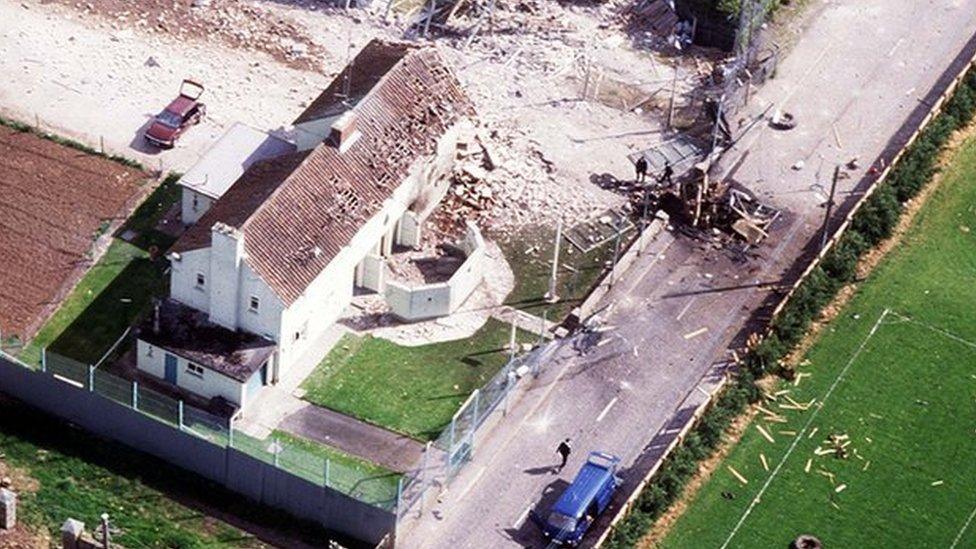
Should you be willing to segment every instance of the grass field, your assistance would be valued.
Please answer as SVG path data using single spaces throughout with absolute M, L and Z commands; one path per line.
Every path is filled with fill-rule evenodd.
M 485 326 L 469 339 L 414 347 L 399 346 L 384 339 L 346 335 L 302 385 L 308 401 L 422 440 L 435 439 L 470 393 L 485 383 L 504 366 L 508 358 L 506 348 L 510 335 L 510 326 L 490 318 Z M 535 340 L 531 336 L 519 333 L 522 340 Z
M 764 406 L 786 417 L 787 423 L 770 422 L 763 412 L 693 500 L 661 545 L 667 547 L 785 547 L 800 533 L 816 534 L 827 547 L 976 547 L 976 406 L 976 283 L 976 139 L 963 145 L 940 187 L 928 200 L 902 244 L 887 257 L 806 355 L 801 371 L 809 374 L 798 386 L 785 382 L 773 392 L 789 390 Z M 825 440 L 831 433 L 849 437 L 846 460 L 823 452 L 832 446 Z M 814 401 L 807 410 L 796 410 L 786 396 L 802 404 Z M 774 438 L 772 443 L 758 430 L 760 425 Z M 742 475 L 748 484 L 736 479 L 730 468 Z

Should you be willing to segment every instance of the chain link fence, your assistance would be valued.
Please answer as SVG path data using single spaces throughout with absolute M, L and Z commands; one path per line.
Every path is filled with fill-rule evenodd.
M 435 494 L 450 484 L 476 451 L 478 430 L 491 420 L 507 414 L 509 397 L 523 377 L 539 375 L 543 359 L 556 341 L 543 345 L 540 338 L 540 344 L 524 355 L 511 357 L 506 365 L 500 370 L 483 386 L 473 392 L 454 416 L 451 422 L 433 442 L 428 443 L 419 463 L 402 477 L 397 510 L 398 519 L 402 519 L 412 510 L 422 511 L 425 499 L 434 488 Z

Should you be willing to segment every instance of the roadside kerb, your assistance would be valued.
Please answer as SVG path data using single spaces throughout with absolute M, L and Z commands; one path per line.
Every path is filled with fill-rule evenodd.
M 614 284 L 620 281 L 623 275 L 656 239 L 668 223 L 668 216 L 663 212 L 658 212 L 657 216 L 651 221 L 639 235 L 632 239 L 626 250 L 619 258 L 614 266 L 601 277 L 590 293 L 583 302 L 574 312 L 579 320 L 587 318 L 597 310 L 597 305 L 611 290 Z

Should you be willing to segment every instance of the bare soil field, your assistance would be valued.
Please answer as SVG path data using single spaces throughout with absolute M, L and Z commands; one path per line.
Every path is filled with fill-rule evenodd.
M 23 341 L 31 336 L 93 261 L 98 237 L 109 232 L 132 211 L 148 187 L 142 184 L 147 176 L 141 171 L 49 141 L 31 133 L 0 127 L 0 333 L 5 340 L 15 336 Z

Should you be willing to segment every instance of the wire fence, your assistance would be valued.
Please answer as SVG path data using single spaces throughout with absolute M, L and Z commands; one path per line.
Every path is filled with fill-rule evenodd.
M 401 480 L 397 518 L 402 519 L 419 504 L 418 511 L 422 511 L 426 497 L 432 489 L 438 491 L 448 486 L 473 456 L 477 446 L 477 432 L 490 420 L 506 414 L 511 394 L 523 377 L 539 375 L 544 358 L 555 341 L 543 346 L 541 338 L 540 344 L 527 354 L 512 357 L 485 385 L 473 392 L 454 416 L 451 422 L 434 441 L 428 444 L 417 466 L 404 474 Z
M 379 471 L 352 458 L 323 447 L 318 451 L 272 437 L 264 439 L 253 437 L 233 427 L 232 419 L 214 414 L 134 381 L 45 349 L 42 353 L 41 371 L 160 421 L 175 428 L 225 448 L 232 448 L 317 485 L 335 490 L 361 501 L 388 511 L 396 510 L 402 479 L 397 473 Z

